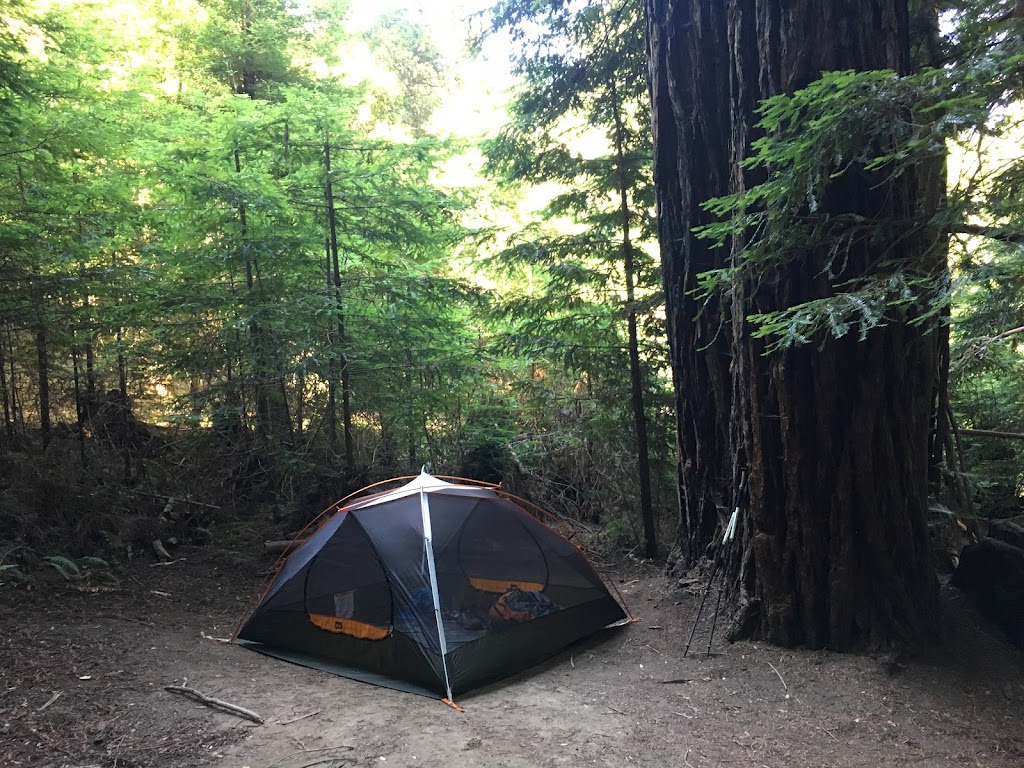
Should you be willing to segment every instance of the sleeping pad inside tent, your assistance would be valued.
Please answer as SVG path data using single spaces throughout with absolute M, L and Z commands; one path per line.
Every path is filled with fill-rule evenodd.
M 353 501 L 334 514 L 290 556 L 236 636 L 237 644 L 277 657 L 344 676 L 430 696 L 456 695 L 529 667 L 597 630 L 626 618 L 624 611 L 579 549 L 493 488 L 446 482 L 425 473 L 400 488 Z

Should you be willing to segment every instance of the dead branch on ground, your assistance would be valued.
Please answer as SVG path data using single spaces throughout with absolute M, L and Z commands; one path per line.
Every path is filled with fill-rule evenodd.
M 166 691 L 192 698 L 207 706 L 219 709 L 259 724 L 263 724 L 264 720 L 261 716 L 250 710 L 228 702 L 208 696 L 193 688 L 185 686 L 163 686 Z

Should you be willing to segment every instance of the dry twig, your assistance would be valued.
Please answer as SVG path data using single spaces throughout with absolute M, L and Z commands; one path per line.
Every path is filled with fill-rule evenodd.
M 350 751 L 355 750 L 355 747 L 350 745 L 336 745 L 338 746 L 309 749 L 305 748 L 286 754 L 267 766 L 267 768 L 274 768 L 290 758 L 300 754 L 323 752 L 343 749 Z
M 820 730 L 825 733 L 838 743 L 839 743 L 839 739 L 830 731 L 820 726 L 815 726 Z
M 209 707 L 221 709 L 227 712 L 259 724 L 263 724 L 264 720 L 261 716 L 250 710 L 228 702 L 208 696 L 193 688 L 185 686 L 163 686 L 166 691 L 178 694 L 192 698 Z
M 783 685 L 784 690 L 788 691 L 788 686 L 782 676 L 777 669 L 771 662 L 767 662 L 769 666 L 775 673 L 779 678 Z
M 152 543 L 153 548 L 159 558 L 164 561 L 173 561 L 173 559 L 159 539 L 155 539 Z
M 285 721 L 279 721 L 279 725 L 288 725 L 320 714 L 321 710 L 317 710 Z
M 61 697 L 62 693 L 63 692 L 59 691 L 55 692 L 51 698 L 36 711 L 42 712 L 54 703 Z

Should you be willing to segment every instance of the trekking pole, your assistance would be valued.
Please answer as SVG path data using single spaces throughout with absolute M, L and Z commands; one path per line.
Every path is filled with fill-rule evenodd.
M 722 541 L 716 554 L 711 573 L 705 586 L 701 602 L 694 620 L 684 652 L 684 659 L 687 655 L 705 606 L 708 593 L 723 559 L 725 550 L 728 544 L 734 538 L 739 512 L 744 496 L 744 491 L 746 487 L 746 471 L 741 476 L 740 490 L 735 508 L 724 533 Z M 712 624 L 707 653 L 709 656 L 715 626 L 720 608 L 722 590 L 719 588 Z
M 712 620 L 707 647 L 706 656 L 710 658 L 713 639 L 719 613 L 722 596 L 722 592 L 724 591 L 724 584 L 719 587 L 717 596 L 715 609 Z
M 724 534 L 720 549 L 723 553 L 727 546 L 735 537 L 735 532 L 740 509 L 745 501 L 746 485 L 746 474 L 745 469 L 741 476 L 740 488 L 733 513 Z M 722 594 L 725 585 L 723 584 L 718 591 L 715 610 L 713 615 L 706 655 L 710 658 L 713 638 L 721 605 Z
M 717 572 L 720 562 L 722 548 L 720 547 L 716 555 L 710 575 L 703 591 L 701 602 L 694 620 L 684 652 L 684 659 L 687 655 L 689 650 L 701 616 L 703 612 L 708 593 L 711 585 Z

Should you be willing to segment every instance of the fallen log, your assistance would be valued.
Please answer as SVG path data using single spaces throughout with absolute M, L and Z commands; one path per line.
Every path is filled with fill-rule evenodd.
M 192 698 L 207 706 L 218 709 L 262 725 L 265 721 L 261 716 L 250 710 L 228 702 L 208 696 L 193 688 L 185 686 L 164 686 L 166 691 Z
M 305 543 L 305 539 L 289 540 L 265 541 L 264 546 L 264 550 L 266 554 L 289 554 L 300 546 Z
M 959 433 L 965 436 L 988 437 L 1017 440 L 1024 440 L 1024 434 L 1011 432 L 977 429 L 960 428 Z
M 962 549 L 958 566 L 951 579 L 951 584 L 970 595 L 981 610 L 1001 627 L 1015 644 L 1024 649 L 1024 551 L 1005 542 L 990 538 L 986 538 L 975 544 L 968 544 Z

